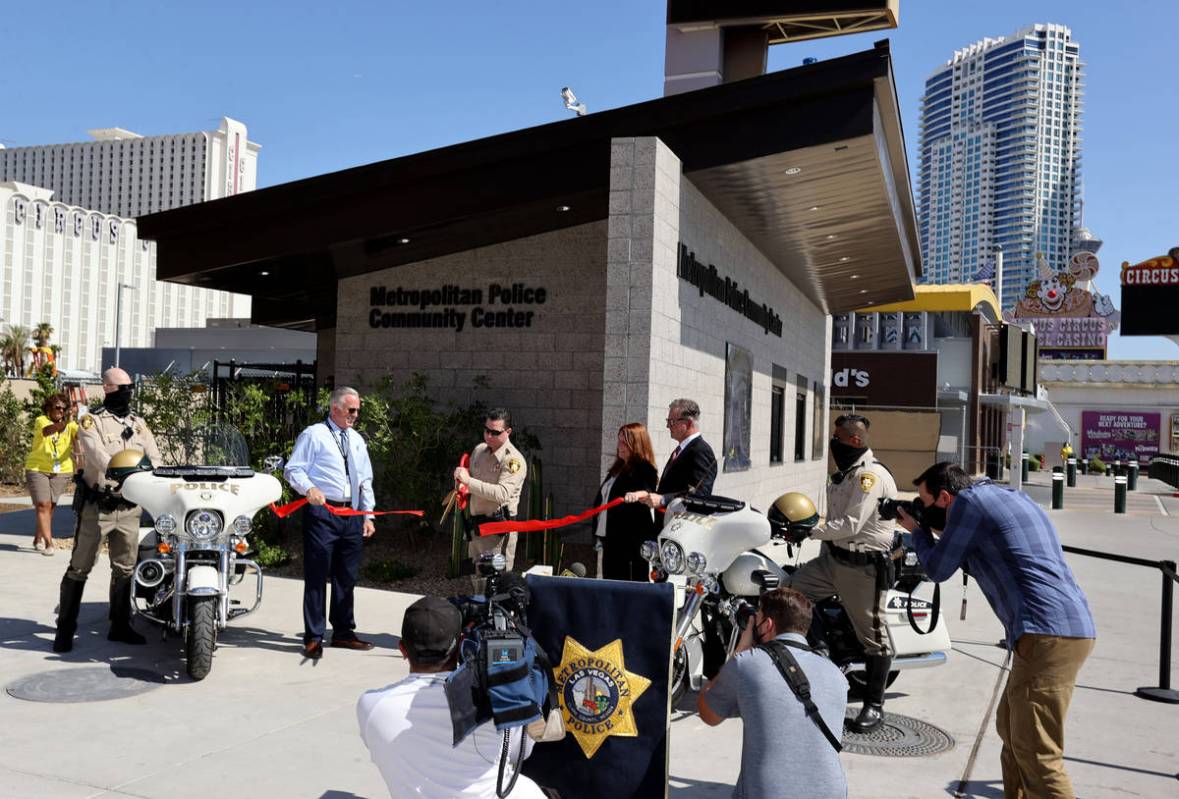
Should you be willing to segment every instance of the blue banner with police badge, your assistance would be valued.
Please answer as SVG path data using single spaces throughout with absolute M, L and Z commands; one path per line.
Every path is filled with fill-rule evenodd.
M 528 575 L 527 582 L 532 596 L 527 617 L 535 638 L 551 660 L 567 736 L 559 742 L 537 744 L 522 772 L 544 787 L 556 788 L 563 797 L 651 798 L 667 795 L 670 664 L 675 613 L 673 585 Z

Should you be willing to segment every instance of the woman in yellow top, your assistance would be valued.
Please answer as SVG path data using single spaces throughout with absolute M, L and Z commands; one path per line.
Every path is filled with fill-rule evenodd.
M 36 512 L 36 530 L 34 538 L 34 549 L 41 550 L 44 555 L 54 555 L 51 526 L 52 514 L 57 501 L 71 481 L 74 472 L 78 424 L 71 417 L 69 399 L 63 394 L 55 394 L 46 398 L 42 405 L 43 414 L 35 420 L 32 448 L 26 460 L 26 481 Z

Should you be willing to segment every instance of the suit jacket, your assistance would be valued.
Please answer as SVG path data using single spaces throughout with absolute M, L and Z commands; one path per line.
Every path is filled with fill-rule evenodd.
M 717 474 L 717 461 L 712 449 L 701 436 L 693 440 L 679 455 L 676 459 L 665 467 L 657 487 L 657 493 L 674 495 L 684 493 L 694 488 L 696 494 L 705 495 L 711 494 Z
M 636 554 L 638 545 L 644 541 L 655 537 L 655 533 L 658 529 L 649 507 L 641 503 L 624 503 L 606 511 L 606 542 L 613 542 L 632 539 L 637 542 L 635 546 Z M 594 507 L 633 491 L 654 491 L 657 484 L 657 475 L 655 466 L 641 462 L 633 468 L 619 474 L 615 480 L 608 497 L 602 497 L 601 486 L 594 500 Z M 592 527 L 596 532 L 597 524 Z

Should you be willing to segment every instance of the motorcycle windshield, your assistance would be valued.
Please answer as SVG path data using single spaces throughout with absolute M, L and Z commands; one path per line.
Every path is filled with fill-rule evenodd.
M 248 467 L 250 463 L 249 450 L 244 438 L 234 425 L 219 423 L 211 423 L 156 436 L 157 443 L 166 466 Z

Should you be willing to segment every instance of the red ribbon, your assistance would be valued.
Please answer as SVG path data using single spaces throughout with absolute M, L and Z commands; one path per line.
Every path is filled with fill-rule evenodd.
M 469 486 L 462 484 L 456 485 L 457 495 L 457 507 L 460 511 L 466 509 L 469 501 Z M 464 453 L 459 464 L 460 468 L 469 469 L 470 458 L 469 453 Z
M 619 497 L 603 505 L 582 512 L 578 514 L 552 520 L 510 521 L 484 523 L 479 525 L 480 536 L 486 536 L 512 532 L 530 532 L 551 529 L 571 525 L 593 517 L 602 512 L 621 504 L 625 501 L 623 497 Z
M 370 511 L 338 507 L 326 504 L 322 508 L 334 515 L 344 517 L 394 515 L 411 515 L 419 517 L 424 517 L 424 511 L 416 510 Z M 309 502 L 305 496 L 290 503 L 281 506 L 271 503 L 268 507 L 280 518 L 286 518 Z

